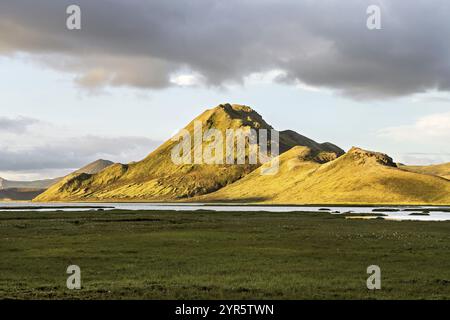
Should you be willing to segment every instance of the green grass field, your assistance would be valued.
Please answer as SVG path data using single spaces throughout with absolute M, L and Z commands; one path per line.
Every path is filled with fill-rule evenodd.
M 107 211 L 86 212 L 0 212 L 0 298 L 41 299 L 315 299 L 450 299 L 450 222 L 400 222 L 380 220 L 352 220 L 326 213 L 296 213 L 238 212 L 234 213 L 199 211 L 195 212 Z M 369 291 L 366 286 L 366 268 L 371 264 L 379 265 L 382 273 L 382 290 Z M 68 290 L 66 286 L 66 267 L 72 263 L 81 267 L 82 290 Z

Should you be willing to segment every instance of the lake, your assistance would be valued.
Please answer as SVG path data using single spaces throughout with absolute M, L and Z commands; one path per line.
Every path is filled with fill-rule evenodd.
M 385 214 L 385 219 L 394 220 L 442 221 L 450 221 L 450 207 L 446 206 L 385 206 L 381 207 L 359 206 L 281 206 L 259 205 L 219 204 L 191 203 L 45 203 L 23 202 L 0 202 L 0 211 L 52 211 L 56 210 L 71 211 L 82 211 L 103 209 L 104 210 L 167 210 L 186 211 L 205 210 L 220 211 L 224 212 L 233 211 L 251 211 L 284 212 L 321 212 L 333 214 L 351 213 L 356 214 Z

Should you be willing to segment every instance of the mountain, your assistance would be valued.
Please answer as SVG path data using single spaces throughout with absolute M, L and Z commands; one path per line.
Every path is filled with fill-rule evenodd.
M 43 192 L 52 185 L 60 181 L 65 178 L 59 177 L 61 178 L 31 181 L 10 181 L 0 178 L 0 200 L 16 200 L 20 201 L 25 200 L 32 200 Z M 113 164 L 113 162 L 106 160 L 100 159 L 77 170 L 73 174 L 79 174 L 83 173 L 92 174 L 99 172 L 104 169 Z
M 79 173 L 93 174 L 97 173 L 110 166 L 114 164 L 114 162 L 107 160 L 99 159 L 79 169 L 72 173 L 80 174 Z
M 242 201 L 291 204 L 444 204 L 450 204 L 450 181 L 440 177 L 407 171 L 398 168 L 391 158 L 385 154 L 368 151 L 354 147 L 344 155 L 326 163 L 322 163 L 316 152 L 307 147 L 295 147 L 280 156 L 280 169 L 278 174 L 274 176 L 264 176 L 255 171 L 242 179 L 214 193 L 199 198 L 198 201 Z
M 8 189 L 13 188 L 26 188 L 41 189 L 45 189 L 49 187 L 51 185 L 59 181 L 62 178 L 48 179 L 44 180 L 26 181 L 11 181 L 4 179 L 0 177 L 0 190 Z
M 97 174 L 72 174 L 62 180 L 37 197 L 34 201 L 78 201 L 82 200 L 91 201 L 155 201 L 184 199 L 209 193 L 215 191 L 244 177 L 259 167 L 261 163 L 236 165 L 228 164 L 177 164 L 172 161 L 172 151 L 180 142 L 171 138 L 142 160 L 128 164 L 115 164 Z M 214 108 L 207 110 L 188 124 L 184 129 L 189 135 L 194 136 L 195 123 L 201 122 L 204 132 L 208 129 L 218 129 L 224 137 L 227 129 L 253 129 L 257 131 L 264 129 L 269 130 L 273 129 L 259 114 L 248 106 L 223 104 Z M 330 143 L 321 144 L 292 131 L 280 131 L 279 136 L 279 147 L 281 154 L 295 146 L 307 146 L 318 153 L 322 153 L 322 160 L 333 159 L 344 153 L 342 149 Z M 191 155 L 195 154 L 200 148 L 206 150 L 211 143 L 203 141 L 199 146 L 191 145 L 189 149 Z M 241 155 L 249 158 L 249 151 L 255 144 L 250 147 L 246 145 L 245 154 L 236 152 L 233 156 L 234 162 Z M 222 162 L 226 163 L 225 155 Z
M 415 166 L 399 165 L 399 169 L 400 168 L 407 171 L 437 176 L 445 178 L 449 180 L 450 180 L 450 163 L 446 163 L 442 164 L 425 166 Z
M 30 200 L 34 198 L 43 192 L 45 189 L 22 188 L 21 188 L 10 188 L 6 189 L 0 189 L 0 200 L 17 201 L 23 201 Z

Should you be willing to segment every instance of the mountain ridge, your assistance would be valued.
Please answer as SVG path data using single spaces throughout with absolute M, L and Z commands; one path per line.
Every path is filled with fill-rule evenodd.
M 245 202 L 256 198 L 261 203 L 295 204 L 435 204 L 450 205 L 450 182 L 444 178 L 405 171 L 398 168 L 392 158 L 385 154 L 354 147 L 342 156 L 322 164 L 303 156 L 309 153 L 308 149 L 296 147 L 281 155 L 279 175 L 273 179 L 252 173 L 243 179 L 214 193 L 202 197 L 197 201 L 213 202 L 240 201 Z
M 1 177 L 0 178 L 0 190 L 2 190 L 14 188 L 29 188 L 44 189 L 48 187 L 54 183 L 58 182 L 61 178 L 47 179 L 28 181 L 18 181 L 5 179 Z
M 94 161 L 75 171 L 74 173 L 81 173 L 92 174 L 97 173 L 110 166 L 114 164 L 114 162 L 107 160 L 101 159 L 97 159 L 99 160 Z
M 403 165 L 399 165 L 400 169 L 412 172 L 431 175 L 438 176 L 439 176 L 448 180 L 450 180 L 450 162 L 447 163 L 439 164 L 424 166 Z

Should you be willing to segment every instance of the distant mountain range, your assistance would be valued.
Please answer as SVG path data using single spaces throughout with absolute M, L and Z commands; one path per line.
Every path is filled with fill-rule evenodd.
M 339 147 L 329 142 L 320 143 L 290 130 L 279 132 L 280 165 L 279 172 L 274 175 L 261 175 L 258 169 L 262 164 L 176 164 L 172 161 L 171 154 L 178 141 L 169 140 L 141 161 L 126 164 L 114 164 L 97 173 L 74 173 L 63 178 L 37 197 L 35 201 L 199 201 L 256 202 L 282 204 L 450 204 L 449 164 L 433 167 L 419 167 L 399 166 L 387 155 L 354 147 L 346 153 Z M 214 128 L 224 133 L 228 129 L 274 129 L 259 114 L 248 106 L 224 104 L 206 111 L 192 121 L 184 128 L 189 134 L 193 134 L 195 121 L 200 121 L 206 129 Z M 202 141 L 201 149 L 208 148 L 208 142 Z M 190 149 L 194 155 L 196 145 Z
M 45 189 L 52 185 L 60 180 L 61 180 L 61 178 L 49 179 L 42 180 L 28 181 L 12 181 L 4 179 L 0 177 L 0 190 L 15 188 L 24 188 L 41 189 Z
M 62 180 L 63 177 L 52 179 L 29 181 L 11 181 L 4 179 L 0 177 L 0 200 L 31 200 L 43 192 L 52 185 Z M 113 162 L 107 160 L 99 159 L 75 171 L 74 173 L 79 174 L 81 173 L 94 174 L 100 171 L 113 164 Z

